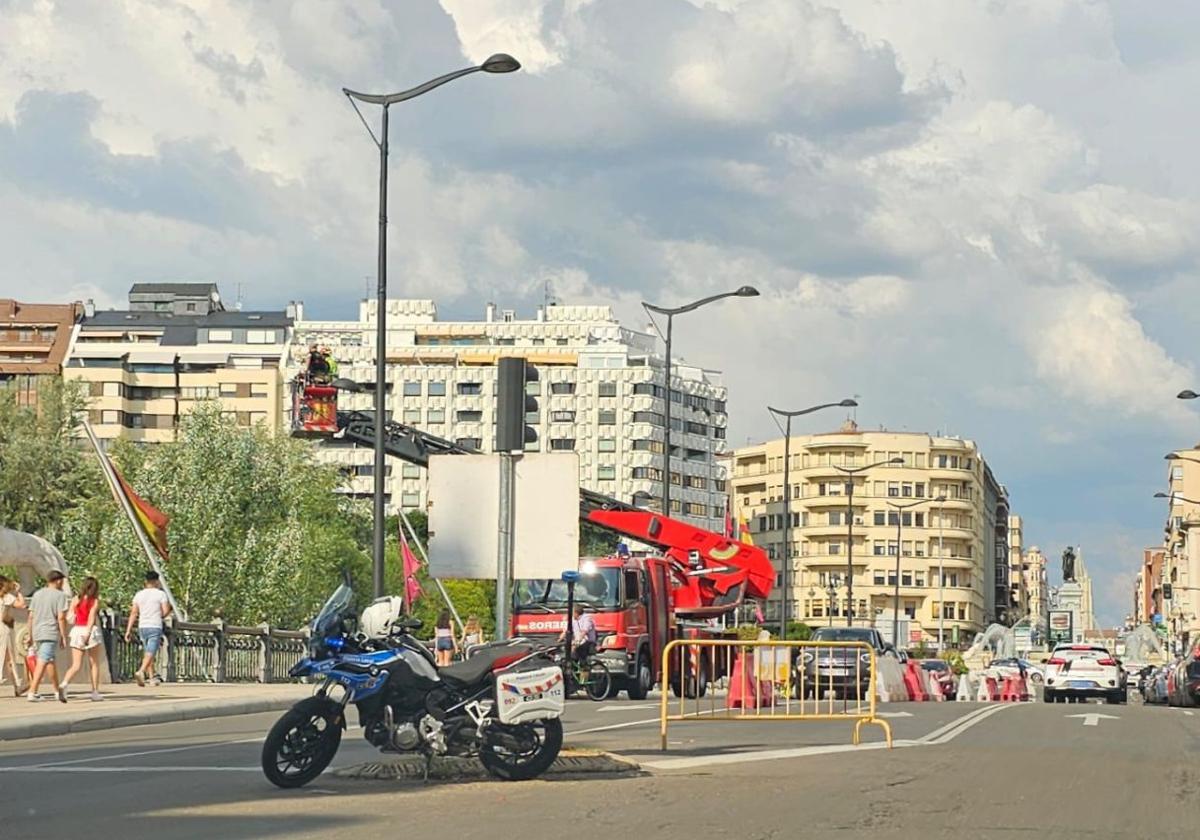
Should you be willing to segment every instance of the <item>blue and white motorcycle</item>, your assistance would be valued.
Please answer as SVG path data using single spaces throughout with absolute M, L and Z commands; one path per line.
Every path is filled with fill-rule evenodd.
M 262 766 L 267 779 L 282 788 L 300 787 L 318 776 L 333 760 L 347 724 L 346 706 L 354 703 L 366 740 L 383 751 L 420 754 L 430 758 L 437 755 L 477 756 L 491 775 L 506 780 L 530 780 L 546 771 L 560 752 L 563 736 L 561 720 L 565 700 L 562 670 L 548 658 L 548 652 L 524 643 L 487 646 L 464 661 L 439 669 L 430 651 L 411 635 L 422 622 L 400 615 L 399 599 L 381 598 L 365 609 L 355 632 L 352 588 L 345 583 L 334 592 L 312 623 L 308 655 L 291 669 L 290 676 L 321 679 L 313 695 L 295 704 L 271 729 L 263 746 Z

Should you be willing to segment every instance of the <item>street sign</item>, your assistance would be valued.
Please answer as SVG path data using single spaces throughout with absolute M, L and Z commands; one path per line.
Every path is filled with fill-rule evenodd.
M 1048 622 L 1049 626 L 1048 639 L 1051 645 L 1062 644 L 1070 644 L 1073 640 L 1073 613 L 1069 610 L 1050 610 L 1048 616 Z
M 1014 639 L 1017 650 L 1022 651 L 1029 651 L 1032 647 L 1031 629 L 1027 626 L 1014 628 Z

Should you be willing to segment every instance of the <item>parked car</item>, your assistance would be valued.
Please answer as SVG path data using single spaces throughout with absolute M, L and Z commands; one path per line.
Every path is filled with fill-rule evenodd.
M 1122 672 L 1119 663 L 1104 646 L 1093 644 L 1057 645 L 1046 664 L 1043 700 L 1048 703 L 1078 700 L 1093 697 L 1103 697 L 1110 704 L 1125 703 L 1127 698 Z
M 988 667 L 1002 677 L 1018 676 L 1022 667 L 1026 673 L 1026 677 L 1030 684 L 1039 686 L 1043 684 L 1045 677 L 1043 666 L 1031 662 L 1027 660 L 1014 658 L 1005 658 L 992 661 Z
M 1172 706 L 1190 707 L 1200 705 L 1200 660 L 1189 658 L 1177 663 L 1173 666 L 1168 684 L 1168 703 Z
M 920 666 L 926 671 L 939 683 L 944 697 L 949 700 L 955 700 L 957 689 L 957 680 L 950 666 L 946 661 L 938 659 L 928 659 L 919 661 Z
M 1163 704 L 1167 702 L 1166 679 L 1167 670 L 1166 666 L 1151 666 L 1144 667 L 1139 673 L 1137 688 L 1142 697 L 1145 704 Z
M 794 665 L 796 696 L 819 697 L 831 688 L 840 697 L 852 696 L 857 699 L 868 696 L 871 673 L 869 653 L 857 646 L 844 648 L 833 647 L 808 649 L 800 653 Z M 894 651 L 888 651 L 880 633 L 872 627 L 823 627 L 815 630 L 811 638 L 813 642 L 848 642 L 865 643 L 873 649 L 877 658 L 886 655 L 895 656 Z

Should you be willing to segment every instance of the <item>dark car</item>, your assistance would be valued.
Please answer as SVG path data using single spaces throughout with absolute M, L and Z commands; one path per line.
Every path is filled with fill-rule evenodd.
M 938 659 L 919 660 L 921 668 L 930 673 L 931 678 L 936 680 L 940 685 L 943 697 L 949 700 L 956 699 L 957 683 L 952 670 L 946 661 Z
M 1169 682 L 1170 687 L 1168 701 L 1170 705 L 1175 706 L 1188 707 L 1200 705 L 1200 660 L 1189 658 L 1178 663 L 1173 669 L 1173 679 Z
M 840 647 L 830 645 L 803 649 L 795 664 L 796 697 L 822 697 L 832 690 L 837 696 L 861 699 L 868 696 L 871 680 L 871 652 L 860 646 Z M 825 627 L 816 629 L 811 638 L 812 642 L 849 642 L 865 644 L 873 650 L 876 657 L 885 655 L 885 644 L 877 629 L 866 627 Z

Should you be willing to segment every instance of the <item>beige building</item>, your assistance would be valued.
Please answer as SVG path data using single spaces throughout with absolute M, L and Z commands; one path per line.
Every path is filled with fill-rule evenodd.
M 0 390 L 13 392 L 18 404 L 31 406 L 37 404 L 37 384 L 42 377 L 58 378 L 61 374 L 63 361 L 72 335 L 73 326 L 84 310 L 81 303 L 62 304 L 24 303 L 11 299 L 0 299 Z
M 1011 607 L 1010 614 L 1015 622 L 1029 614 L 1029 604 L 1023 542 L 1023 523 L 1020 515 L 1010 515 L 1008 521 L 1008 539 L 1011 595 L 1010 600 Z
M 64 379 L 84 382 L 89 396 L 88 417 L 102 443 L 119 437 L 146 443 L 174 441 L 180 421 L 200 399 L 218 400 L 229 418 L 246 427 L 261 423 L 274 430 L 283 427 L 284 393 L 281 362 L 289 346 L 292 318 L 284 311 L 245 312 L 225 309 L 215 284 L 181 283 L 144 283 L 131 286 L 128 309 L 96 311 L 90 301 L 85 305 L 83 317 L 74 329 L 63 370 Z
M 1172 599 L 1162 598 L 1162 608 L 1170 642 L 1176 651 L 1187 650 L 1200 639 L 1200 538 L 1193 540 L 1190 535 L 1192 529 L 1200 525 L 1200 484 L 1200 449 L 1185 449 L 1172 453 L 1178 457 L 1168 463 L 1168 493 L 1164 544 L 1165 554 L 1162 561 L 1162 584 L 1171 584 Z
M 1042 640 L 1048 627 L 1048 614 L 1050 606 L 1050 596 L 1048 584 L 1048 568 L 1047 559 L 1037 546 L 1031 546 L 1023 552 L 1023 563 L 1027 608 L 1026 614 L 1030 616 L 1031 625 L 1035 631 L 1035 640 Z
M 908 620 L 909 642 L 936 642 L 941 615 L 947 643 L 964 643 L 996 617 L 998 583 L 1008 584 L 1007 496 L 994 480 L 975 443 L 964 439 L 913 433 L 861 431 L 850 421 L 838 432 L 791 438 L 791 578 L 789 615 L 813 624 L 846 622 L 846 578 L 852 548 L 854 616 L 871 624 L 892 613 L 899 558 L 900 615 Z M 780 439 L 735 450 L 730 484 L 733 509 L 749 526 L 756 544 L 765 547 L 778 569 L 784 556 L 783 465 L 785 440 Z M 840 468 L 852 469 L 899 457 L 903 464 L 874 467 L 853 477 L 853 506 L 848 505 L 849 478 Z M 778 617 L 783 592 L 767 604 L 767 618 Z M 832 578 L 837 585 L 833 599 L 826 590 Z M 898 512 L 888 504 L 915 506 Z

